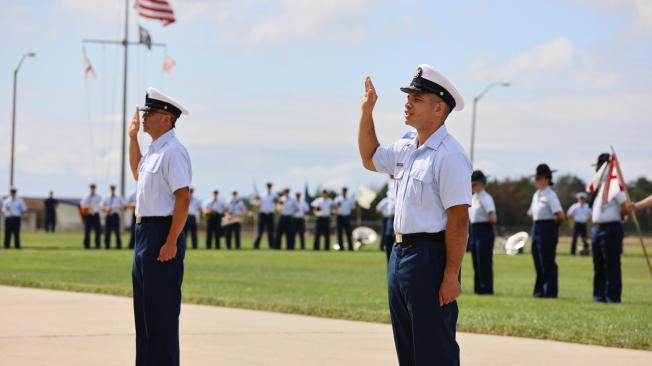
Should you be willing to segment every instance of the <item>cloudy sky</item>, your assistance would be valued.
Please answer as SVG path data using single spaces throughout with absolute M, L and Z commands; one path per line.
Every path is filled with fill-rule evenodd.
M 510 88 L 494 87 L 478 104 L 475 166 L 495 177 L 514 177 L 531 174 L 537 164 L 545 161 L 562 173 L 574 173 L 588 180 L 595 157 L 613 145 L 619 153 L 626 178 L 652 177 L 650 126 L 652 119 L 652 3 L 648 0 L 451 1 L 295 0 L 172 0 L 178 23 L 165 27 L 155 21 L 140 19 L 130 10 L 130 39 L 136 40 L 138 22 L 149 30 L 155 42 L 167 43 L 167 48 L 130 47 L 128 110 L 143 102 L 146 87 L 155 86 L 186 104 L 191 114 L 178 122 L 177 133 L 193 157 L 193 183 L 201 197 L 213 190 L 251 192 L 256 181 L 260 188 L 267 179 L 298 190 L 308 181 L 311 188 L 368 185 L 379 187 L 385 178 L 363 170 L 357 154 L 356 135 L 364 77 L 371 74 L 380 97 L 374 116 L 380 141 L 388 144 L 408 130 L 401 118 L 405 97 L 397 88 L 409 82 L 418 63 L 429 63 L 451 78 L 466 99 L 467 107 L 447 120 L 448 129 L 468 150 L 473 98 L 493 81 L 510 81 Z M 121 39 L 124 31 L 124 2 L 120 0 L 0 0 L 0 54 L 0 173 L 0 193 L 8 189 L 12 88 L 12 72 L 25 51 L 35 51 L 38 57 L 26 60 L 19 73 L 17 115 L 15 184 L 24 195 L 43 195 L 51 188 L 61 195 L 81 195 L 91 181 L 103 186 L 119 182 L 120 168 L 122 47 L 91 45 L 85 46 L 98 78 L 88 81 L 83 75 L 82 38 Z M 161 72 L 164 55 L 173 57 L 178 65 L 170 75 Z M 150 141 L 142 135 L 143 148 Z

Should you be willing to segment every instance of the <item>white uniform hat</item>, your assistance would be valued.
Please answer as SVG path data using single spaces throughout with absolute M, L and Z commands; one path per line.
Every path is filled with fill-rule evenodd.
M 461 111 L 464 107 L 464 101 L 461 95 L 449 80 L 445 78 L 442 74 L 433 69 L 431 65 L 424 64 L 419 65 L 411 83 L 409 86 L 400 88 L 404 93 L 419 92 L 425 92 L 435 94 L 444 100 L 451 110 Z
M 162 110 L 166 111 L 172 114 L 178 118 L 182 114 L 188 115 L 188 111 L 177 101 L 170 97 L 164 94 L 152 87 L 147 89 L 145 104 L 145 107 L 139 109 L 142 111 Z

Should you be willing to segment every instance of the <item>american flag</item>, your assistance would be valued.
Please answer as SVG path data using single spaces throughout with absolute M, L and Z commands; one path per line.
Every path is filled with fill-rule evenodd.
M 613 199 L 619 192 L 623 190 L 623 183 L 621 177 L 619 176 L 617 166 L 618 162 L 613 153 L 609 160 L 602 165 L 591 181 L 587 186 L 587 191 L 593 195 L 597 190 L 597 194 L 601 196 L 602 203 L 605 204 Z
M 170 5 L 169 1 L 165 0 L 136 0 L 135 7 L 139 10 L 139 15 L 146 18 L 159 20 L 166 26 L 175 22 L 175 18 L 173 9 Z

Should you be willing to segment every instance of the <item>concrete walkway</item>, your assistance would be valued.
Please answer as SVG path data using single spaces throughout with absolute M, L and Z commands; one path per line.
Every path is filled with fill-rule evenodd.
M 260 365 L 273 366 L 316 365 L 396 365 L 391 328 L 387 325 L 196 305 L 183 304 L 181 319 L 181 345 L 182 365 L 222 365 L 237 366 Z M 0 286 L 0 366 L 80 365 L 132 365 L 134 357 L 134 336 L 131 298 Z M 652 352 L 629 350 L 509 337 L 460 333 L 458 338 L 462 351 L 462 365 L 553 365 L 558 366 L 588 364 L 593 366 L 610 365 L 652 365 Z

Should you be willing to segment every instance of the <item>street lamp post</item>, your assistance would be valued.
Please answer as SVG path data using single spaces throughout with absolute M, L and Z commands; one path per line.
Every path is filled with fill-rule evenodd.
M 14 162 L 15 140 L 15 127 L 16 105 L 16 97 L 17 79 L 17 75 L 20 68 L 23 62 L 26 57 L 34 57 L 37 55 L 33 52 L 28 52 L 23 55 L 19 63 L 14 72 L 13 85 L 13 96 L 12 119 L 11 142 L 10 167 L 10 179 L 9 188 L 13 187 L 14 183 Z
M 488 85 L 482 92 L 473 99 L 472 121 L 471 132 L 470 157 L 472 165 L 474 161 L 474 149 L 475 135 L 476 115 L 476 111 L 477 103 L 489 90 L 495 86 L 501 86 L 506 87 L 510 86 L 510 82 L 493 82 Z

